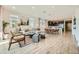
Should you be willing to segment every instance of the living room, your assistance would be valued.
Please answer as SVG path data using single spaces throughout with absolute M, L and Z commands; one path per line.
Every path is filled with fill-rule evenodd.
M 79 53 L 79 47 L 78 49 L 79 44 L 78 35 L 78 28 L 79 30 L 78 24 L 78 20 L 75 19 L 78 19 L 78 11 L 79 6 L 75 5 L 71 6 L 69 5 L 65 6 L 67 5 L 40 5 L 42 6 L 38 5 L 1 5 L 0 8 L 0 20 L 1 18 L 0 23 L 1 21 L 0 26 L 1 26 L 0 31 L 0 35 L 2 35 L 0 40 L 0 53 L 22 53 L 20 54 L 24 53 L 28 54 L 29 53 L 43 53 L 47 54 L 54 53 Z M 18 43 L 17 45 L 18 42 L 20 47 L 18 47 Z M 5 50 L 5 51 L 2 50 L 6 49 Z M 18 36 L 16 35 L 19 34 Z M 76 25 L 75 23 L 76 21 Z

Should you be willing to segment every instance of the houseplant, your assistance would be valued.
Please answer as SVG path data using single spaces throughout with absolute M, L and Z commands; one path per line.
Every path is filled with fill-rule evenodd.
M 2 21 L 3 25 L 3 33 L 5 33 L 5 30 L 6 26 L 10 23 L 3 21 Z
M 4 35 L 5 33 L 5 29 L 9 23 L 4 21 L 2 21 L 3 27 L 3 41 L 5 36 Z

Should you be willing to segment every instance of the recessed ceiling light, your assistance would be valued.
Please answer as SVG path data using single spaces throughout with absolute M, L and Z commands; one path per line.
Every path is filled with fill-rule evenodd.
M 14 7 L 13 5 L 12 9 L 16 9 L 15 5 Z
M 32 10 L 33 9 L 36 7 L 32 6 Z

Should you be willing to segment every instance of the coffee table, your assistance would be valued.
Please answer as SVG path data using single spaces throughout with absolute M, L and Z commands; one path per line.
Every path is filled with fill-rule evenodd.
M 25 32 L 24 35 L 26 36 L 30 36 L 32 39 L 32 36 L 36 33 L 32 32 Z

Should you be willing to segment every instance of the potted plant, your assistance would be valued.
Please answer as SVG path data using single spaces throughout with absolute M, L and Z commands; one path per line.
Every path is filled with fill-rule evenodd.
M 6 27 L 9 23 L 4 21 L 2 22 L 3 24 L 3 33 L 5 33 L 5 29 Z
M 2 21 L 3 27 L 3 41 L 4 39 L 5 30 L 6 26 L 10 23 L 3 21 Z

